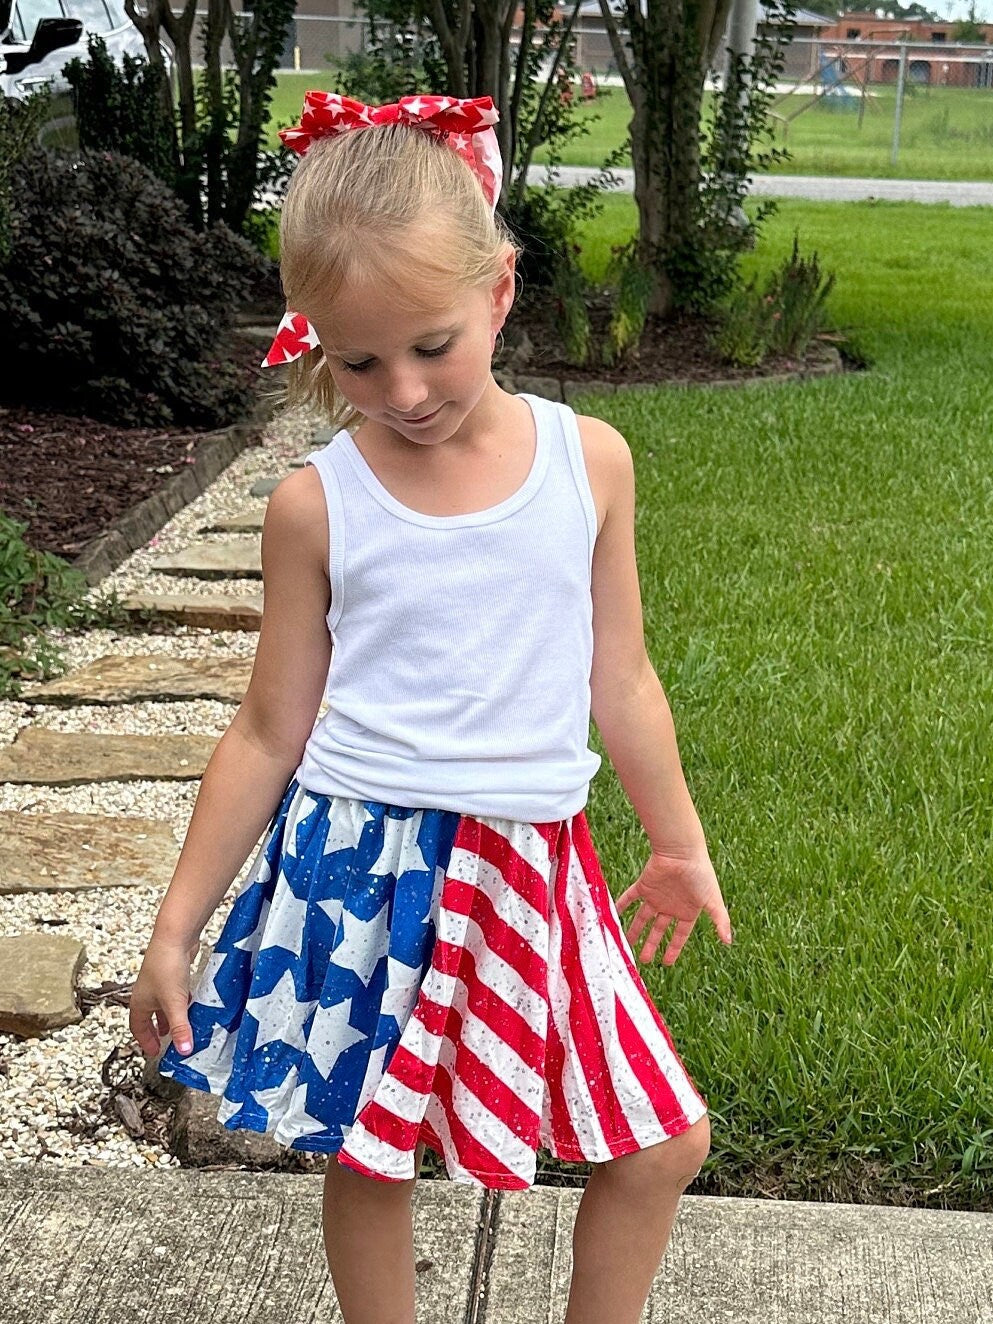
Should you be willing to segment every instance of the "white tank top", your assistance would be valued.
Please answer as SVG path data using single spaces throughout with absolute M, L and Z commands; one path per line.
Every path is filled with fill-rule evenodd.
M 534 822 L 564 819 L 582 810 L 601 758 L 589 748 L 590 680 L 593 651 L 591 569 L 597 519 L 574 412 L 566 406 L 523 394 L 534 415 L 537 441 L 532 468 L 520 489 L 496 506 L 461 516 L 433 516 L 410 510 L 385 490 L 345 430 L 308 458 L 322 480 L 329 517 L 331 605 L 327 620 L 333 646 L 326 696 L 328 707 L 307 742 L 296 778 L 315 793 Z

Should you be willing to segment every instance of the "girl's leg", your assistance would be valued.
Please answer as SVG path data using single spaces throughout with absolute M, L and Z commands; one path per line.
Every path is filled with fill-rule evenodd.
M 580 1203 L 573 1232 L 573 1270 L 565 1324 L 638 1324 L 670 1235 L 681 1194 L 697 1174 L 711 1147 L 709 1125 L 706 1114 L 686 1131 L 650 1147 L 595 1166 Z
M 416 1179 L 398 1183 L 375 1180 L 337 1163 L 337 1156 L 329 1156 L 325 1177 L 323 1205 L 323 1235 L 330 1273 L 345 1324 L 414 1324 L 414 1261 L 411 1204 Z M 425 1146 L 419 1144 L 415 1153 L 415 1172 L 419 1172 Z

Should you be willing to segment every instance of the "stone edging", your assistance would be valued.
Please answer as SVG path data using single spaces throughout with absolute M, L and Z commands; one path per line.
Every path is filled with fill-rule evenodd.
M 277 402 L 263 396 L 247 419 L 203 436 L 196 448 L 193 462 L 164 482 L 160 488 L 122 514 L 103 532 L 87 543 L 71 564 L 73 568 L 81 572 L 90 586 L 94 585 L 117 568 L 134 552 L 142 547 L 176 514 L 191 502 L 243 451 L 259 443 L 265 427 L 273 415 Z
M 700 381 L 692 379 L 676 379 L 659 382 L 617 383 L 596 380 L 580 381 L 554 376 L 534 376 L 500 370 L 496 375 L 505 389 L 536 394 L 552 400 L 571 403 L 581 395 L 625 393 L 658 389 L 662 387 L 724 388 L 782 384 L 836 374 L 845 371 L 841 355 L 833 346 L 822 346 L 822 361 L 788 372 L 754 376 L 740 379 L 722 379 L 710 381 Z

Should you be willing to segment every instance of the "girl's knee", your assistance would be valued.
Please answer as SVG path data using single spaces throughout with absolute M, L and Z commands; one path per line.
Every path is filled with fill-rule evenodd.
M 704 1115 L 684 1132 L 641 1150 L 611 1161 L 602 1166 L 615 1177 L 654 1186 L 660 1183 L 683 1190 L 690 1185 L 699 1172 L 710 1151 L 710 1130 L 708 1117 Z

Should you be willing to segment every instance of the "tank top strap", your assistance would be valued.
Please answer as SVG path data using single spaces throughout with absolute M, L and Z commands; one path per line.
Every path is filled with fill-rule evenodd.
M 569 477 L 579 500 L 585 519 L 588 537 L 588 560 L 591 568 L 594 547 L 598 531 L 598 517 L 584 456 L 581 437 L 576 413 L 569 405 L 542 397 L 527 395 L 540 427 L 543 422 L 549 435 L 544 439 L 552 454 L 552 464 L 557 458 L 560 468 L 564 460 L 567 464 Z
M 308 455 L 305 462 L 315 468 L 321 481 L 326 504 L 329 536 L 329 576 L 331 591 L 331 601 L 327 619 L 328 628 L 332 631 L 339 620 L 344 606 L 344 571 L 345 511 L 339 467 L 341 459 L 340 447 L 336 445 L 337 434 L 325 447 Z

